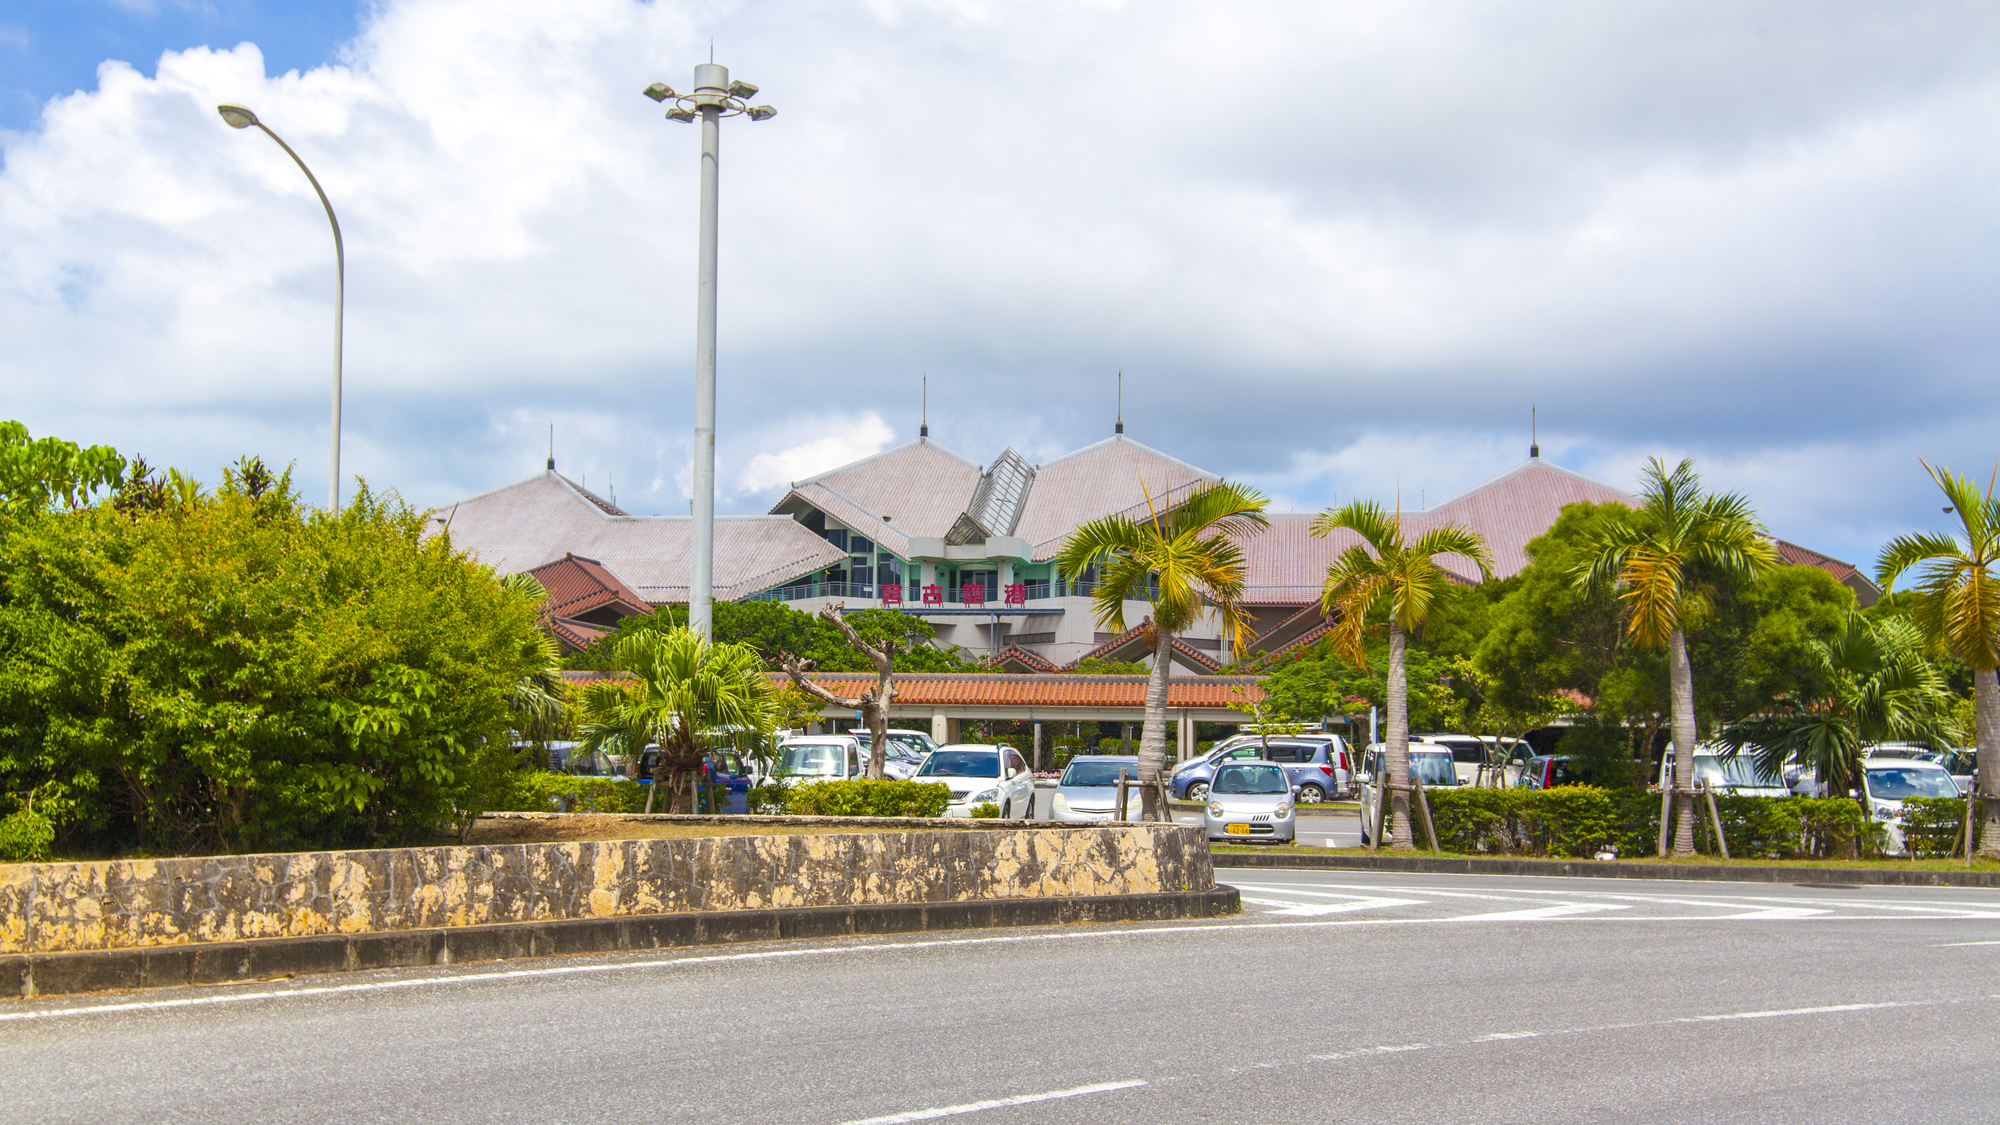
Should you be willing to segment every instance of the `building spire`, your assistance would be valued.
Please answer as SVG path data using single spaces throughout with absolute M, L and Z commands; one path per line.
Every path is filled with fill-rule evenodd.
M 1124 428 L 1122 420 L 1122 369 L 1118 372 L 1117 381 L 1117 406 L 1116 421 L 1114 433 L 1121 436 L 1124 432 Z
M 923 377 L 920 434 L 920 439 L 928 438 L 927 409 L 927 372 Z
M 553 456 L 553 424 L 551 423 L 549 429 L 549 449 L 546 469 L 551 473 L 555 471 L 555 460 Z
M 1538 409 L 1531 404 L 1531 436 L 1530 459 L 1539 459 L 1538 428 Z

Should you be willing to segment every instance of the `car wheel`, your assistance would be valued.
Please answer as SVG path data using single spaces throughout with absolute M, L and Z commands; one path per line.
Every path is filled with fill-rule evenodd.
M 1197 781 L 1190 784 L 1185 795 L 1187 800 L 1198 803 L 1204 802 L 1209 792 L 1210 787 L 1208 783 L 1203 781 Z
M 1326 791 L 1321 787 L 1314 784 L 1307 784 L 1301 788 L 1298 800 L 1300 804 L 1317 804 L 1323 802 L 1326 798 Z

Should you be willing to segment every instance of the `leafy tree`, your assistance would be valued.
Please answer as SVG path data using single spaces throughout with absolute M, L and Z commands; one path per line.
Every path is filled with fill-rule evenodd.
M 1077 674 L 1090 675 L 1142 675 L 1149 671 L 1143 662 L 1113 660 L 1094 657 L 1079 659 L 1072 671 Z
M 1984 824 L 1981 854 L 2000 858 L 2000 682 L 1996 682 L 1996 668 L 2000 668 L 2000 577 L 1992 570 L 2000 561 L 2000 500 L 1991 481 L 1983 493 L 1972 480 L 1925 462 L 1925 466 L 1946 496 L 1958 518 L 1962 536 L 1931 534 L 1898 537 L 1884 548 L 1877 565 L 1878 580 L 1885 589 L 1914 568 L 1918 573 L 1910 604 L 1912 621 L 1929 643 L 1962 661 L 1973 674 L 1978 769 L 1978 792 Z
M 468 821 L 514 766 L 509 702 L 527 667 L 535 604 L 437 537 L 426 538 L 420 512 L 364 489 L 338 515 L 306 507 L 289 482 L 252 459 L 237 464 L 213 494 L 173 486 L 173 477 L 133 467 L 110 500 L 85 508 L 32 510 L 0 527 L 0 789 L 37 792 L 36 809 L 55 819 L 69 845 L 103 850 L 280 849 L 419 840 Z
M 614 748 L 635 756 L 652 743 L 659 748 L 645 811 L 652 812 L 656 793 L 669 788 L 675 794 L 669 812 L 693 812 L 693 780 L 698 777 L 704 756 L 719 743 L 756 743 L 774 729 L 777 697 L 754 650 L 744 645 L 709 641 L 690 628 L 645 631 L 619 639 L 614 653 L 617 670 L 633 673 L 637 684 L 600 681 L 586 686 L 579 699 L 581 748 L 585 753 Z
M 1387 658 L 1390 644 L 1386 638 L 1365 638 L 1363 647 L 1364 661 L 1358 664 L 1342 654 L 1335 641 L 1327 637 L 1305 650 L 1289 653 L 1277 661 L 1263 665 L 1265 704 L 1271 714 L 1287 721 L 1314 722 L 1334 715 L 1364 722 L 1370 708 L 1386 708 L 1388 696 Z M 1441 657 L 1425 648 L 1409 648 L 1405 655 L 1407 709 L 1412 730 L 1450 730 L 1461 724 L 1467 704 L 1457 691 L 1454 658 Z
M 873 667 L 833 624 L 775 601 L 716 602 L 713 622 L 717 641 L 750 645 L 768 670 L 782 671 L 780 655 L 787 652 L 812 663 L 818 671 L 867 672 Z M 900 651 L 898 669 L 907 672 L 948 672 L 981 670 L 981 666 L 935 646 L 933 626 L 918 616 L 892 610 L 868 609 L 845 615 L 848 622 L 868 645 L 894 643 Z M 622 618 L 615 633 L 568 659 L 571 668 L 608 670 L 615 666 L 615 646 L 623 637 L 649 631 L 666 631 L 687 625 L 686 605 L 671 605 L 649 614 Z
M 1409 815 L 1409 686 L 1406 652 L 1407 638 L 1429 624 L 1435 607 L 1450 600 L 1457 584 L 1435 561 L 1438 555 L 1461 555 L 1474 561 L 1484 578 L 1491 577 L 1491 557 L 1482 537 L 1458 525 L 1439 526 L 1406 541 L 1400 512 L 1393 516 L 1376 501 L 1355 501 L 1337 510 L 1328 510 L 1313 518 L 1312 533 L 1317 539 L 1344 529 L 1357 534 L 1363 542 L 1347 549 L 1329 566 L 1322 597 L 1323 611 L 1340 615 L 1331 636 L 1342 655 L 1365 667 L 1367 662 L 1362 640 L 1371 613 L 1386 616 L 1388 638 L 1385 745 L 1394 813 L 1394 847 L 1404 849 L 1415 846 Z
M 1674 847 L 1675 855 L 1694 855 L 1692 773 L 1697 734 L 1693 675 L 1688 656 L 1687 632 L 1712 606 L 1711 584 L 1702 582 L 1704 576 L 1748 582 L 1776 563 L 1776 551 L 1763 534 L 1747 501 L 1739 495 L 1703 493 L 1691 461 L 1683 460 L 1671 475 L 1656 457 L 1645 468 L 1640 506 L 1630 521 L 1609 528 L 1592 542 L 1594 557 L 1575 569 L 1575 581 L 1582 590 L 1614 588 L 1625 611 L 1625 637 L 1644 648 L 1666 648 L 1671 702 L 1670 725 L 1677 752 L 1675 770 L 1680 814 Z
M 1943 673 L 1926 657 L 1924 636 L 1912 622 L 1902 618 L 1871 619 L 1851 612 L 1833 640 L 1809 639 L 1807 645 L 1820 668 L 1819 690 L 1813 694 L 1784 700 L 1770 713 L 1729 726 L 1721 739 L 1732 753 L 1751 748 L 1760 767 L 1774 774 L 1791 762 L 1812 765 L 1828 786 L 1827 796 L 1835 796 L 1853 787 L 1866 815 L 1873 814 L 1859 786 L 1863 747 L 1875 741 L 1922 740 L 1938 745 L 1948 743 L 1953 702 Z
M 110 446 L 83 447 L 54 437 L 32 440 L 26 427 L 18 421 L 0 421 L 0 516 L 25 516 L 54 507 L 76 508 L 87 503 L 98 488 L 116 488 L 123 480 L 127 461 Z
M 1142 787 L 1142 819 L 1164 818 L 1167 812 L 1159 806 L 1157 781 L 1166 761 L 1167 689 L 1171 673 L 1173 638 L 1212 611 L 1218 617 L 1221 634 L 1232 655 L 1239 650 L 1252 619 L 1241 601 L 1247 564 L 1237 541 L 1252 531 L 1268 527 L 1265 497 L 1243 486 L 1224 482 L 1197 489 L 1172 508 L 1152 511 L 1142 520 L 1114 514 L 1089 522 L 1074 530 L 1056 560 L 1058 571 L 1073 582 L 1091 568 L 1098 568 L 1098 585 L 1091 595 L 1097 623 L 1121 634 L 1127 631 L 1123 608 L 1128 600 L 1149 602 L 1153 611 L 1147 621 L 1147 641 L 1154 652 L 1137 768 Z

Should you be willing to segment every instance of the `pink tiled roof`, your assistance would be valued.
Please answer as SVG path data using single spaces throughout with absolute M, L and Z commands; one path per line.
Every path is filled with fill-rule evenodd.
M 612 631 L 584 622 L 566 618 L 556 617 L 547 619 L 544 624 L 554 636 L 572 649 L 580 650 L 586 649 Z
M 1006 668 L 1010 665 L 1018 666 L 1018 670 L 1034 673 L 1052 673 L 1058 671 L 1058 666 L 1045 658 L 1017 644 L 1010 643 L 995 656 L 990 663 L 997 668 Z
M 1142 638 L 1148 624 L 1142 623 L 1084 653 L 1065 668 L 1074 669 L 1085 659 L 1129 660 L 1132 656 L 1144 656 L 1150 651 Z M 1219 661 L 1188 644 L 1184 638 L 1174 637 L 1173 648 L 1176 662 L 1202 673 L 1213 673 L 1222 666 Z
M 982 468 L 928 439 L 920 439 L 798 483 L 771 511 L 777 513 L 794 511 L 801 501 L 823 511 L 845 525 L 877 541 L 899 557 L 909 558 L 908 540 L 911 536 L 942 538 L 964 510 L 980 480 Z
M 653 605 L 688 600 L 692 518 L 614 514 L 559 473 L 549 472 L 430 512 L 431 531 L 448 531 L 453 545 L 503 574 L 525 571 L 571 553 L 598 560 L 628 588 Z M 720 516 L 715 520 L 714 596 L 726 600 L 738 599 L 845 561 L 847 555 L 786 516 Z
M 1052 674 L 954 673 L 896 675 L 894 706 L 1112 707 L 1143 708 L 1149 677 Z M 1168 708 L 1240 710 L 1250 700 L 1262 699 L 1260 676 L 1174 676 L 1169 678 Z M 813 680 L 836 695 L 851 698 L 875 686 L 875 676 L 861 673 L 812 673 Z M 784 674 L 772 673 L 772 683 L 782 685 L 791 682 Z
M 1193 484 L 1219 480 L 1218 476 L 1169 457 L 1120 434 L 1039 466 L 1015 534 L 1030 543 L 1034 561 L 1044 561 L 1057 555 L 1070 533 L 1081 524 L 1103 516 L 1122 512 L 1135 517 L 1146 515 L 1148 491 L 1155 506 L 1170 507 L 1172 494 Z

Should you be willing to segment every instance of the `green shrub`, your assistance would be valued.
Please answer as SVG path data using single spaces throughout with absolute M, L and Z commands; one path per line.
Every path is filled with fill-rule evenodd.
M 1831 798 L 1801 798 L 1783 799 L 1794 808 L 1800 820 L 1801 836 L 1794 855 L 1812 858 L 1858 858 L 1865 855 L 1878 854 L 1881 849 L 1882 828 L 1868 820 L 1857 802 L 1845 797 Z
M 1136 732 L 1130 742 L 1130 750 L 1126 750 L 1126 743 L 1124 739 L 1117 737 L 1103 738 L 1099 740 L 1096 753 L 1103 754 L 1117 755 L 1136 754 L 1140 740 L 1140 735 Z
M 1426 793 L 1444 850 L 1470 853 L 1551 855 L 1587 858 L 1608 847 L 1628 857 L 1651 849 L 1658 826 L 1658 801 L 1640 790 L 1610 790 L 1587 786 L 1566 786 L 1544 790 L 1466 788 L 1428 789 Z
M 1720 794 L 1715 798 L 1731 858 L 1795 858 L 1801 846 L 1802 824 L 1798 799 L 1788 798 L 1763 798 Z M 1704 801 L 1698 801 L 1696 828 L 1696 849 L 1706 854 L 1718 854 Z
M 950 790 L 945 784 L 890 780 L 846 780 L 812 783 L 791 787 L 785 790 L 785 811 L 793 815 L 828 816 L 938 817 L 942 815 L 950 801 Z
M 54 826 L 48 817 L 25 808 L 0 820 L 0 863 L 37 862 L 47 860 L 55 837 Z
M 1906 798 L 1903 802 L 1903 831 L 1906 848 L 1912 858 L 1945 858 L 1962 853 L 1966 801 L 1961 798 Z M 1974 848 L 1976 852 L 1983 834 L 1983 818 L 1974 817 Z
M 785 811 L 785 793 L 782 787 L 774 785 L 762 785 L 751 788 L 746 795 L 746 809 L 748 813 L 762 815 L 782 815 Z
M 970 817 L 978 819 L 1000 819 L 1001 811 L 997 805 L 991 802 L 984 802 L 972 807 L 969 811 Z
M 607 813 L 629 813 L 643 811 L 648 786 L 629 779 L 576 776 L 546 771 L 529 770 L 516 772 L 497 796 L 494 811 L 549 811 Z

